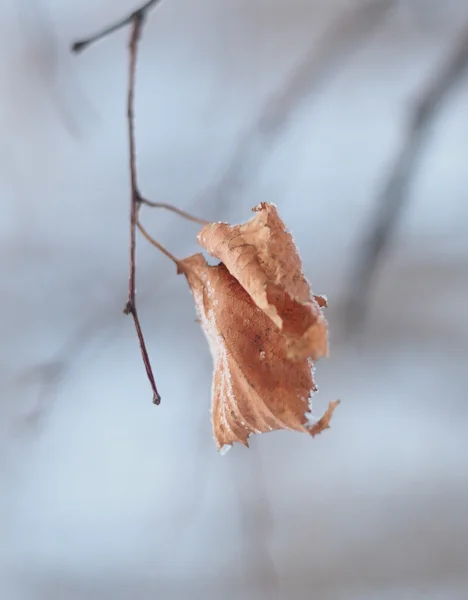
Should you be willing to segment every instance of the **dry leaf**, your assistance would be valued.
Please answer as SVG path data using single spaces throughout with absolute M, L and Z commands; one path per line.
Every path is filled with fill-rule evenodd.
M 198 237 L 199 243 L 213 256 L 222 261 L 259 308 L 264 312 L 285 336 L 288 358 L 299 360 L 309 357 L 315 360 L 328 355 L 327 325 L 320 306 L 326 306 L 326 299 L 319 296 L 313 296 L 308 283 L 304 276 L 301 261 L 291 235 L 287 230 L 274 205 L 267 203 L 263 203 L 253 209 L 256 213 L 255 217 L 245 224 L 233 226 L 224 223 L 208 224 L 201 231 Z
M 200 322 L 207 337 L 213 357 L 214 371 L 212 394 L 212 416 L 214 435 L 219 450 L 231 446 L 235 441 L 248 445 L 248 438 L 251 434 L 283 429 L 302 431 L 315 435 L 329 426 L 330 417 L 337 403 L 331 403 L 324 417 L 314 424 L 308 423 L 309 398 L 316 389 L 312 375 L 312 364 L 309 358 L 297 358 L 293 361 L 288 354 L 289 340 L 266 313 L 261 309 L 224 264 L 210 267 L 200 253 L 180 261 L 180 271 L 184 272 L 194 297 Z M 252 274 L 249 280 L 252 288 L 257 289 Z M 232 263 L 228 254 L 224 253 L 227 260 Z

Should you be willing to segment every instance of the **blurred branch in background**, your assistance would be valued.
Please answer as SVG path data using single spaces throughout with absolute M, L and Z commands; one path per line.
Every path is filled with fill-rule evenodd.
M 75 103 L 79 103 L 81 109 L 88 101 L 72 79 L 69 70 L 66 74 L 67 80 L 67 87 L 60 84 L 59 45 L 53 22 L 50 16 L 49 11 L 43 0 L 19 0 L 18 5 L 18 14 L 24 28 L 26 36 L 26 47 L 29 47 L 29 55 L 34 62 L 36 75 L 43 78 L 45 84 L 44 88 L 49 96 L 56 111 L 62 123 L 69 135 L 76 138 L 79 134 L 79 125 L 76 121 L 76 117 L 69 103 L 73 95 Z M 69 92 L 72 85 L 73 90 Z
M 227 168 L 217 183 L 205 195 L 227 202 L 236 194 L 242 194 L 255 177 L 265 157 L 274 147 L 291 117 L 305 100 L 338 66 L 343 59 L 347 59 L 363 45 L 370 33 L 383 23 L 390 10 L 394 5 L 394 0 L 374 0 L 360 5 L 339 16 L 317 47 L 317 42 L 313 43 L 300 64 L 294 68 L 287 79 L 261 109 L 257 119 L 238 143 Z
M 376 210 L 359 250 L 356 265 L 351 275 L 349 296 L 345 308 L 346 331 L 350 334 L 361 332 L 368 307 L 372 284 L 377 274 L 377 270 L 392 239 L 404 209 L 410 197 L 410 187 L 431 132 L 431 128 L 441 109 L 465 73 L 468 66 L 468 24 L 464 29 L 456 46 L 437 72 L 417 102 L 402 145 L 390 171 L 390 175 L 376 201 Z
M 92 315 L 55 353 L 48 361 L 33 366 L 21 372 L 18 377 L 17 385 L 26 385 L 37 384 L 38 388 L 35 402 L 19 422 L 18 428 L 31 427 L 37 427 L 50 410 L 59 387 L 66 376 L 77 362 L 79 357 L 95 339 L 98 334 L 106 333 L 106 338 L 110 340 L 120 322 L 113 320 L 109 320 L 109 314 L 113 314 L 106 305 L 104 310 Z

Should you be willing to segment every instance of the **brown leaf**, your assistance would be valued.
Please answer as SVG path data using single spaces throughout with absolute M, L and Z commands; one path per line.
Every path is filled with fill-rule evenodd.
M 248 438 L 251 434 L 283 429 L 302 431 L 314 435 L 327 427 L 336 403 L 331 403 L 327 413 L 315 424 L 308 424 L 309 397 L 316 389 L 312 375 L 312 364 L 309 358 L 298 358 L 293 361 L 288 355 L 288 340 L 282 332 L 255 302 L 224 264 L 210 267 L 200 253 L 180 261 L 180 271 L 184 272 L 194 297 L 199 318 L 212 352 L 214 367 L 212 394 L 212 416 L 214 435 L 218 449 L 240 442 L 248 447 Z
M 310 285 L 304 277 L 301 261 L 291 235 L 287 230 L 274 205 L 267 203 L 263 203 L 253 209 L 257 214 L 248 222 L 241 225 L 231 226 L 225 223 L 214 223 L 204 226 L 198 237 L 199 243 L 212 255 L 224 263 L 227 269 L 238 281 L 254 302 L 285 336 L 288 357 L 295 360 L 301 360 L 309 357 L 315 360 L 328 355 L 327 325 L 321 309 L 327 303 L 325 298 L 311 295 Z

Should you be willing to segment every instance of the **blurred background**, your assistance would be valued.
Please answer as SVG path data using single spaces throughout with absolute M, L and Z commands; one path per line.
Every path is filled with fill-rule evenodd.
M 122 314 L 127 292 L 129 179 L 125 113 L 129 29 L 121 30 L 76 57 L 68 46 L 136 9 L 136 0 L 5 0 L 1 3 L 0 188 L 1 299 L 0 335 L 0 597 L 9 600 L 287 599 L 342 600 L 464 599 L 468 597 L 468 315 L 466 310 L 468 290 L 468 4 L 463 0 L 197 0 L 167 0 L 151 12 L 142 40 L 137 72 L 136 131 L 141 192 L 153 201 L 170 202 L 205 219 L 244 222 L 259 201 L 275 202 L 294 236 L 314 292 L 327 295 L 332 357 L 317 364 L 314 413 L 320 416 L 331 399 L 342 399 L 329 431 L 314 439 L 297 433 L 277 432 L 251 439 L 251 450 L 236 446 L 224 457 L 217 453 L 210 424 L 211 359 L 185 279 L 176 275 L 173 264 L 139 237 L 137 283 L 139 312 L 163 403 L 154 407 L 131 319 Z M 143 207 L 142 218 L 149 231 L 179 258 L 197 252 L 196 225 L 167 212 Z

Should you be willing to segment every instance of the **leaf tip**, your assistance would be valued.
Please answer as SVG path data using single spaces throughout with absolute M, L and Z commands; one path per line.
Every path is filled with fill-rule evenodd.
M 335 409 L 340 404 L 341 400 L 337 400 L 330 403 L 326 411 L 322 417 L 314 424 L 308 428 L 311 436 L 314 437 L 330 427 L 330 422 Z

